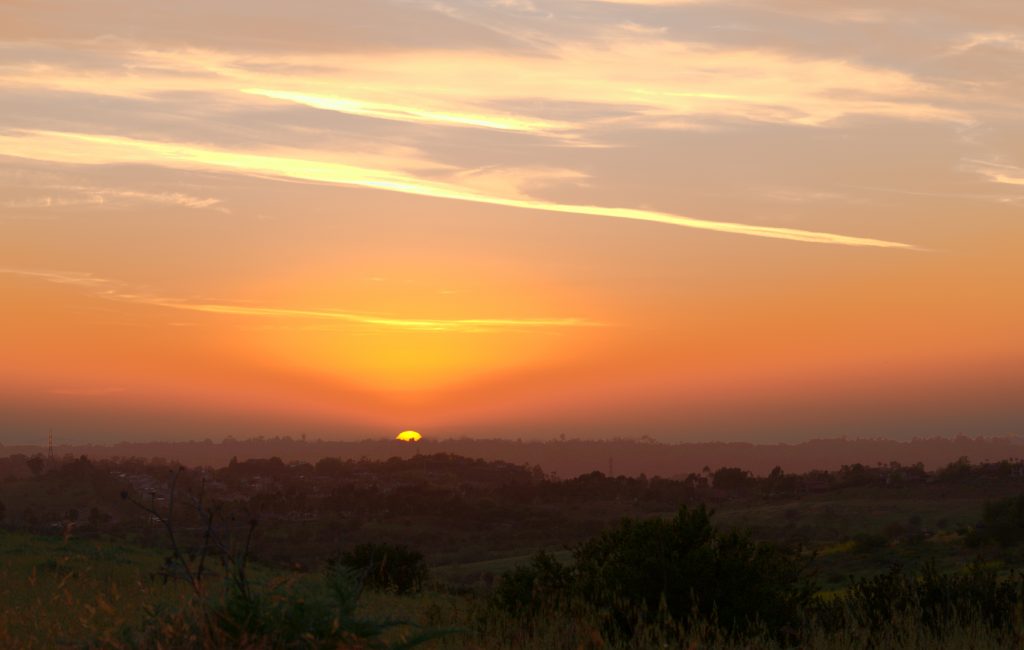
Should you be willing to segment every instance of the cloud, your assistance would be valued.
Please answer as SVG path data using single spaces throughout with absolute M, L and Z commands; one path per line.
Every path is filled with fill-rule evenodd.
M 680 7 L 714 5 L 757 11 L 788 13 L 799 15 L 810 15 L 829 22 L 875 23 L 882 22 L 893 14 L 893 7 L 889 5 L 882 7 L 860 6 L 856 7 L 842 6 L 831 6 L 822 0 L 814 0 L 810 2 L 795 1 L 766 3 L 760 0 L 583 0 L 592 3 L 612 5 L 650 7 L 662 8 L 667 7 Z
M 530 12 L 536 12 L 537 8 L 532 0 L 491 0 L 491 2 L 494 6 L 514 9 L 516 10 Z
M 717 2 L 721 2 L 721 0 L 584 0 L 590 2 L 606 4 L 631 5 L 650 6 L 679 6 L 688 5 L 711 4 Z
M 111 163 L 156 164 L 179 168 L 229 171 L 244 174 L 376 189 L 429 197 L 464 201 L 530 210 L 604 217 L 649 222 L 693 229 L 808 243 L 899 249 L 914 249 L 913 244 L 799 229 L 709 220 L 655 211 L 629 208 L 566 204 L 534 199 L 517 193 L 518 188 L 506 188 L 508 195 L 478 193 L 459 185 L 426 179 L 398 171 L 360 166 L 357 162 L 335 162 L 327 158 L 302 158 L 280 152 L 266 153 L 238 152 L 195 146 L 87 134 L 38 131 L 0 137 L 3 151 L 9 155 L 53 162 L 80 164 Z
M 22 199 L 15 199 L 2 202 L 0 206 L 7 208 L 17 209 L 22 208 L 32 209 L 43 208 L 56 208 L 86 205 L 101 205 L 106 203 L 101 195 L 66 197 L 50 195 L 45 195 Z
M 507 39 L 486 26 L 471 24 L 433 9 L 435 3 L 416 0 L 345 0 L 341 2 L 325 2 L 321 0 L 295 0 L 285 3 L 274 0 L 220 0 L 215 4 L 201 0 L 178 0 L 171 5 L 151 5 L 142 10 L 135 0 L 91 0 L 87 3 L 62 3 L 58 15 L 47 5 L 6 0 L 0 3 L 0 43 L 27 41 L 89 41 L 100 46 L 107 46 L 126 34 L 160 48 L 179 48 L 185 46 L 216 48 L 228 47 L 247 52 L 332 51 L 375 51 L 402 48 L 491 48 L 512 46 Z
M 569 128 L 569 124 L 540 119 L 490 113 L 476 113 L 447 112 L 400 105 L 292 92 L 252 88 L 241 91 L 249 94 L 347 114 L 371 117 L 381 119 L 427 124 L 481 128 L 532 133 L 555 132 Z
M 86 205 L 102 205 L 107 206 L 120 203 L 144 202 L 183 207 L 193 209 L 211 209 L 222 212 L 228 212 L 227 208 L 223 207 L 220 199 L 209 197 L 200 197 L 178 192 L 153 192 L 84 186 L 70 186 L 55 185 L 33 188 L 53 191 L 45 195 L 5 201 L 0 206 L 8 208 L 55 208 Z
M 213 314 L 311 320 L 329 320 L 407 330 L 430 332 L 458 332 L 475 333 L 502 330 L 545 328 L 586 327 L 602 326 L 602 324 L 579 318 L 529 318 L 487 319 L 477 318 L 455 319 L 435 319 L 401 318 L 332 310 L 314 310 L 188 302 L 162 299 L 149 299 L 145 303 L 176 309 Z
M 984 33 L 975 33 L 971 34 L 965 39 L 951 48 L 951 53 L 959 54 L 979 47 L 988 46 L 994 46 L 1004 48 L 1011 51 L 1024 52 L 1024 34 L 1020 34 L 1009 32 L 988 32 Z
M 98 190 L 99 196 L 110 196 L 117 199 L 130 200 L 139 200 L 161 204 L 172 205 L 195 209 L 201 209 L 212 208 L 224 211 L 224 207 L 216 207 L 221 203 L 220 199 L 209 197 L 205 198 L 193 196 L 177 192 L 161 192 L 157 193 L 125 190 Z
M 980 160 L 969 160 L 965 161 L 971 170 L 983 176 L 988 180 L 995 183 L 1018 186 L 1024 186 L 1024 168 L 1002 163 Z
M 681 118 L 728 119 L 822 127 L 851 116 L 871 115 L 903 120 L 969 123 L 970 116 L 951 106 L 959 96 L 895 70 L 864 65 L 841 59 L 789 54 L 778 50 L 680 42 L 625 25 L 603 27 L 581 39 L 557 41 L 534 53 L 484 51 L 468 56 L 465 52 L 440 50 L 334 54 L 289 54 L 270 56 L 195 49 L 168 51 L 125 49 L 120 68 L 80 70 L 74 65 L 28 61 L 0 69 L 0 79 L 8 88 L 41 88 L 91 94 L 153 99 L 162 94 L 186 91 L 216 94 L 219 106 L 251 107 L 258 97 L 384 120 L 491 129 L 564 137 L 570 130 L 582 134 L 603 124 L 578 115 L 552 120 L 537 111 L 545 103 L 601 105 L 631 115 L 635 124 L 662 128 Z
M 388 329 L 424 332 L 445 332 L 482 333 L 499 331 L 550 328 L 601 327 L 605 324 L 582 318 L 573 317 L 537 318 L 460 318 L 448 319 L 426 318 L 405 318 L 387 315 L 362 313 L 331 309 L 305 309 L 233 304 L 222 302 L 188 300 L 157 295 L 129 287 L 123 283 L 85 273 L 0 268 L 0 274 L 30 278 L 55 284 L 78 287 L 93 295 L 104 299 L 192 312 L 220 315 L 298 321 L 330 321 Z

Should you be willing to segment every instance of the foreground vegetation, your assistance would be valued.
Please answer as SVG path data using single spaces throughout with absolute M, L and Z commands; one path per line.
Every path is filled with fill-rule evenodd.
M 37 648 L 546 648 L 1003 648 L 1024 646 L 1024 578 L 1018 573 L 1024 536 L 1024 496 L 985 500 L 980 493 L 1010 493 L 1018 479 L 1013 470 L 1000 474 L 963 462 L 920 480 L 909 480 L 896 491 L 871 480 L 893 471 L 849 469 L 835 488 L 814 493 L 786 488 L 782 473 L 759 480 L 739 471 L 709 472 L 707 483 L 690 486 L 718 499 L 722 512 L 715 515 L 701 504 L 607 521 L 595 534 L 565 536 L 565 543 L 541 551 L 439 565 L 417 549 L 415 519 L 406 530 L 405 541 L 347 541 L 340 530 L 333 552 L 317 558 L 304 557 L 299 546 L 284 563 L 280 552 L 260 554 L 261 543 L 277 544 L 295 522 L 251 512 L 252 499 L 229 502 L 208 497 L 205 480 L 193 481 L 185 469 L 174 470 L 164 492 L 121 489 L 117 501 L 39 532 L 15 518 L 0 535 L 0 647 Z M 22 494 L 44 500 L 112 494 L 117 475 L 80 459 L 1 486 L 3 495 Z M 515 494 L 544 489 L 576 505 L 617 503 L 625 489 L 651 489 L 652 483 L 593 475 L 555 484 L 514 483 Z M 510 488 L 499 483 L 517 470 L 455 459 L 492 496 Z M 899 496 L 866 508 L 872 494 Z M 660 498 L 681 481 L 658 486 Z M 405 461 L 414 470 L 425 462 Z
M 595 551 L 629 551 L 636 521 L 578 549 L 575 560 L 564 563 L 545 555 L 509 574 L 492 593 L 455 593 L 435 581 L 416 594 L 400 595 L 394 589 L 362 592 L 351 574 L 334 571 L 301 574 L 257 568 L 252 574 L 247 597 L 217 581 L 201 604 L 184 584 L 159 579 L 162 557 L 152 551 L 103 542 L 47 538 L 6 533 L 0 536 L 3 588 L 0 606 L 0 647 L 323 648 L 421 647 L 455 649 L 482 648 L 795 648 L 1019 648 L 1023 640 L 1021 578 L 978 565 L 955 574 L 926 571 L 915 575 L 893 570 L 852 584 L 842 594 L 810 594 L 804 590 L 799 571 L 788 578 L 774 569 L 756 576 L 736 592 L 717 584 L 717 597 L 729 598 L 728 611 L 701 606 L 701 592 L 671 589 L 681 583 L 662 583 L 669 589 L 655 598 L 649 571 L 658 571 L 657 555 L 638 548 L 649 560 L 628 585 L 617 581 L 594 588 L 593 580 L 617 580 L 635 564 L 595 563 Z M 759 561 L 757 544 L 729 560 L 737 568 Z M 688 513 L 677 523 L 702 527 L 699 514 Z M 798 558 L 775 557 L 787 570 L 798 569 Z M 685 564 L 675 572 L 708 570 Z M 704 543 L 690 551 L 715 554 Z M 763 588 L 770 591 L 767 601 L 755 598 Z M 606 599 L 593 596 L 613 586 Z M 771 596 L 782 595 L 782 607 Z M 552 570 L 561 577 L 550 583 Z

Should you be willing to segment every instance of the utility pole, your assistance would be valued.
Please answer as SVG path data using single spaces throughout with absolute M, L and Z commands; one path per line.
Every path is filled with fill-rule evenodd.
M 53 441 L 52 429 L 50 429 L 48 436 L 48 458 L 51 464 L 54 462 Z

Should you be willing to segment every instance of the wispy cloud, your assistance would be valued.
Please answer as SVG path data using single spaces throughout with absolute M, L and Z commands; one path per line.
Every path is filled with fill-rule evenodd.
M 12 136 L 0 136 L 4 151 L 10 155 L 46 161 L 78 164 L 113 163 L 157 164 L 181 168 L 223 170 L 246 174 L 376 189 L 429 197 L 465 201 L 531 210 L 650 222 L 693 229 L 800 242 L 876 248 L 913 249 L 917 247 L 906 243 L 808 230 L 703 219 L 643 209 L 566 204 L 534 199 L 519 192 L 519 188 L 508 187 L 508 194 L 480 193 L 455 184 L 429 180 L 399 171 L 364 167 L 354 161 L 350 164 L 324 159 L 302 158 L 277 152 L 267 154 L 229 151 L 189 145 L 74 133 L 34 131 Z
M 483 332 L 488 331 L 542 328 L 585 327 L 601 326 L 603 324 L 580 318 L 510 318 L 504 319 L 482 318 L 446 319 L 403 318 L 330 310 L 315 310 L 244 306 L 240 305 L 188 302 L 164 299 L 148 299 L 145 303 L 176 309 L 214 314 L 314 320 L 330 320 L 408 330 L 436 332 Z
M 588 2 L 607 4 L 630 5 L 649 6 L 676 6 L 706 4 L 710 4 L 720 0 L 584 0 Z
M 87 205 L 103 205 L 105 201 L 102 196 L 62 196 L 49 194 L 40 196 L 35 196 L 28 198 L 7 200 L 0 203 L 0 207 L 12 209 L 34 209 L 57 208 Z
M 331 321 L 388 329 L 424 332 L 448 332 L 477 333 L 545 328 L 601 327 L 606 324 L 579 317 L 495 318 L 408 318 L 389 315 L 362 313 L 332 309 L 306 309 L 248 305 L 223 302 L 189 300 L 159 295 L 87 273 L 0 268 L 0 274 L 13 275 L 63 285 L 78 287 L 93 295 L 104 299 L 185 311 L 219 315 L 296 321 L 300 322 Z
M 178 192 L 148 192 L 125 190 L 98 190 L 99 196 L 110 197 L 125 200 L 138 200 L 161 204 L 172 205 L 195 209 L 206 209 L 210 208 L 220 211 L 226 211 L 226 208 L 222 207 L 220 199 L 209 197 L 198 197 Z
M 102 205 L 106 206 L 142 202 L 183 207 L 193 209 L 210 209 L 221 212 L 229 212 L 222 204 L 222 200 L 211 197 L 199 197 L 179 192 L 156 192 L 72 185 L 53 185 L 34 188 L 49 191 L 43 195 L 5 201 L 1 205 L 7 208 L 55 208 L 88 205 Z
M 990 181 L 996 183 L 1019 186 L 1024 186 L 1024 168 L 1003 163 L 982 160 L 968 159 L 965 162 L 970 170 L 981 175 Z
M 242 89 L 244 93 L 341 113 L 391 120 L 417 123 L 480 128 L 531 133 L 552 133 L 570 128 L 568 123 L 511 115 L 502 115 L 494 113 L 471 113 L 435 110 L 402 105 L 296 92 L 252 88 Z
M 951 48 L 951 53 L 960 54 L 984 46 L 991 46 L 1024 53 L 1024 34 L 1009 32 L 985 32 L 971 34 Z
M 1015 203 L 1024 202 L 1024 194 L 1015 196 L 1003 193 L 981 192 L 958 192 L 901 188 L 878 186 L 850 186 L 851 189 L 862 193 L 866 192 L 914 197 L 958 199 L 976 201 L 1002 203 Z M 862 197 L 861 201 L 868 201 Z
M 0 81 L 12 88 L 42 87 L 89 94 L 145 98 L 182 91 L 211 93 L 224 105 L 246 106 L 259 97 L 385 120 L 488 129 L 563 137 L 570 131 L 584 132 L 602 123 L 582 116 L 547 117 L 538 108 L 547 103 L 600 105 L 632 116 L 637 125 L 653 124 L 663 128 L 682 118 L 708 117 L 825 127 L 847 116 L 870 115 L 917 121 L 970 122 L 970 116 L 955 107 L 957 96 L 896 69 L 869 66 L 842 59 L 793 54 L 778 50 L 683 42 L 628 24 L 600 27 L 581 38 L 548 43 L 532 53 L 485 51 L 466 56 L 464 52 L 440 50 L 357 54 L 280 55 L 268 56 L 196 49 L 168 51 L 126 49 L 124 67 L 83 70 L 51 63 L 0 68 Z

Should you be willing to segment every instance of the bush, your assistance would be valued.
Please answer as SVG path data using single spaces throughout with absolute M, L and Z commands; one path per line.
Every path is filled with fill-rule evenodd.
M 846 594 L 827 603 L 819 601 L 815 607 L 819 623 L 831 628 L 859 628 L 879 635 L 895 621 L 909 619 L 933 632 L 941 632 L 951 624 L 971 620 L 991 629 L 1009 629 L 1017 620 L 1024 592 L 1024 579 L 1018 575 L 1002 578 L 993 570 L 974 564 L 965 573 L 941 573 L 929 562 L 916 574 L 906 574 L 898 565 L 886 573 L 852 583 Z
M 887 543 L 886 537 L 880 534 L 866 533 L 860 533 L 852 537 L 853 546 L 852 551 L 859 553 L 870 553 L 886 547 Z M 893 537 L 898 536 L 901 532 L 894 532 Z
M 204 504 L 202 493 L 190 499 L 195 510 L 205 522 L 202 544 L 198 550 L 183 549 L 174 509 L 179 471 L 172 473 L 166 512 L 131 498 L 127 492 L 121 494 L 156 519 L 165 528 L 171 551 L 158 575 L 166 580 L 180 580 L 189 586 L 185 599 L 161 611 L 150 609 L 141 627 L 124 626 L 118 639 L 101 639 L 95 646 L 121 648 L 247 648 L 253 650 L 269 648 L 373 648 L 388 649 L 411 648 L 451 632 L 447 630 L 421 630 L 411 623 L 397 620 L 364 618 L 356 614 L 365 579 L 384 574 L 384 568 L 405 567 L 406 571 L 397 573 L 400 580 L 421 579 L 426 567 L 422 555 L 403 547 L 365 545 L 356 549 L 352 557 L 381 558 L 372 573 L 363 570 L 361 576 L 342 562 L 329 563 L 322 582 L 312 586 L 291 578 L 266 586 L 250 579 L 249 558 L 257 520 L 251 520 L 242 540 L 223 538 L 215 524 L 217 511 Z M 206 562 L 220 560 L 222 579 L 212 582 Z
M 404 545 L 395 545 L 383 543 L 364 543 L 344 553 L 333 562 L 364 576 L 364 585 L 369 588 L 384 590 L 392 589 L 401 594 L 419 591 L 427 576 L 427 567 L 423 554 Z
M 530 565 L 504 575 L 492 603 L 508 612 L 528 612 L 546 606 L 563 608 L 578 605 L 605 608 L 612 628 L 628 635 L 638 622 L 637 617 L 649 620 L 666 616 L 677 621 L 695 619 L 712 622 L 731 633 L 746 633 L 762 626 L 779 633 L 796 628 L 802 607 L 810 602 L 812 587 L 803 575 L 806 563 L 796 552 L 769 544 L 753 542 L 748 534 L 717 531 L 710 523 L 710 513 L 703 507 L 691 510 L 683 507 L 673 519 L 623 520 L 618 526 L 574 548 L 572 564 L 563 567 L 550 556 L 539 555 Z
M 505 573 L 502 577 L 492 597 L 492 603 L 501 610 L 525 621 L 531 620 L 546 607 L 568 596 L 571 589 L 572 571 L 544 550 L 537 554 L 529 565 L 518 567 Z
M 336 648 L 397 649 L 412 648 L 452 632 L 452 630 L 423 629 L 404 621 L 369 618 L 356 615 L 361 589 L 359 578 L 339 567 L 327 569 L 321 582 L 304 584 L 295 580 L 282 581 L 263 587 L 248 583 L 243 590 L 229 583 L 222 592 L 162 609 L 150 608 L 142 627 L 124 627 L 117 637 L 103 639 L 97 646 L 116 648 L 157 648 L 165 650 L 179 648 L 247 648 L 252 650 L 279 648 L 332 649 Z
M 972 546 L 990 543 L 995 543 L 1004 547 L 1016 545 L 1024 541 L 1024 495 L 1004 499 L 986 503 L 981 521 L 967 537 L 967 543 Z

